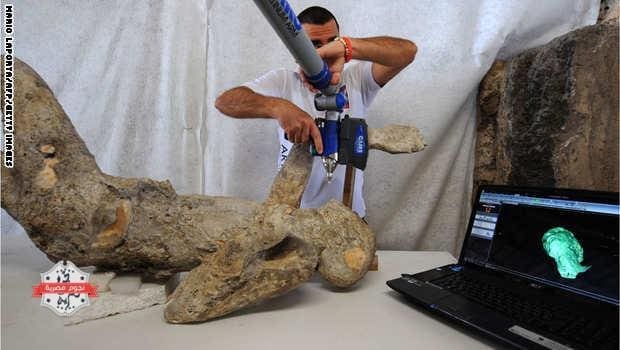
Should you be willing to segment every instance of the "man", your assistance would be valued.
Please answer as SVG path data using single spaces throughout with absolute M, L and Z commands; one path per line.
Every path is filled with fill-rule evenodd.
M 409 40 L 391 37 L 351 38 L 340 36 L 339 25 L 332 13 L 322 7 L 314 6 L 303 10 L 298 17 L 303 28 L 322 58 L 327 62 L 332 75 L 331 83 L 345 85 L 349 103 L 348 115 L 357 118 L 365 118 L 367 110 L 378 91 L 413 60 L 417 51 L 415 44 Z M 272 118 L 278 120 L 281 151 L 277 166 L 281 166 L 292 146 L 291 142 L 302 143 L 311 139 L 320 154 L 323 147 L 319 130 L 312 117 L 323 115 L 314 108 L 314 94 L 316 90 L 309 85 L 303 72 L 296 72 L 280 69 L 271 71 L 253 81 L 227 91 L 217 98 L 215 105 L 218 110 L 227 115 L 236 118 Z M 315 157 L 311 175 L 301 202 L 301 207 L 319 207 L 332 198 L 342 200 L 343 187 L 345 175 L 345 166 L 338 166 L 331 182 L 327 182 L 324 169 L 319 157 Z M 362 197 L 363 173 L 357 170 L 353 198 L 353 209 L 362 219 L 365 215 L 365 204 Z M 344 63 L 351 59 L 360 60 L 344 69 Z

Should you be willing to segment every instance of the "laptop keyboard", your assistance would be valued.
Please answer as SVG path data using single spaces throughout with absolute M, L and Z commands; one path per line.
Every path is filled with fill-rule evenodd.
M 554 334 L 558 334 L 570 341 L 584 345 L 589 348 L 618 348 L 618 324 L 601 324 L 570 311 L 564 307 L 546 302 L 540 302 L 528 300 L 521 295 L 498 285 L 494 285 L 473 275 L 464 272 L 449 275 L 431 282 L 431 283 L 456 293 L 496 311 L 509 316 L 526 326 Z

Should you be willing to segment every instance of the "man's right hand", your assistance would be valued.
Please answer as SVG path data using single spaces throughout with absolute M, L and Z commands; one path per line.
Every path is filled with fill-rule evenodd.
M 241 86 L 228 90 L 218 97 L 215 102 L 215 107 L 221 112 L 232 117 L 239 118 L 274 118 L 278 120 L 279 124 L 284 130 L 290 141 L 297 143 L 307 142 L 311 137 L 317 152 L 323 153 L 323 146 L 320 132 L 312 117 L 294 104 L 287 100 L 281 98 L 265 96 L 254 92 L 245 86 Z
M 302 143 L 307 142 L 311 137 L 317 151 L 322 154 L 323 150 L 323 147 L 321 135 L 319 130 L 315 123 L 314 119 L 304 111 L 289 101 L 279 98 L 274 115 L 278 121 L 280 126 L 284 131 L 290 141 L 296 143 Z

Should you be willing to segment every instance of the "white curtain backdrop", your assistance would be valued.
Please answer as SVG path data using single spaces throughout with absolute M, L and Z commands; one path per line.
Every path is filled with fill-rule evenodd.
M 221 115 L 213 106 L 214 99 L 222 92 L 277 67 L 295 68 L 294 61 L 252 1 L 197 0 L 172 1 L 48 0 L 14 0 L 16 55 L 34 68 L 46 80 L 102 168 L 107 174 L 170 180 L 178 192 L 232 196 L 263 201 L 275 175 L 278 150 L 275 120 L 235 120 Z M 429 148 L 413 155 L 389 155 L 371 152 L 365 176 L 365 194 L 368 219 L 381 249 L 445 250 L 457 255 L 469 210 L 475 136 L 475 101 L 478 84 L 495 59 L 508 57 L 575 29 L 596 22 L 600 0 L 425 0 L 361 1 L 289 0 L 296 13 L 314 4 L 329 8 L 340 21 L 341 34 L 356 37 L 388 35 L 412 39 L 419 48 L 415 62 L 381 90 L 368 115 L 370 128 L 395 123 L 416 125 L 422 131 Z M 2 233 L 23 233 L 23 229 L 2 210 Z

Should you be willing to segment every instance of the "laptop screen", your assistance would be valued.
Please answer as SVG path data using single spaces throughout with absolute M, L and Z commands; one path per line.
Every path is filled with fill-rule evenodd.
M 463 261 L 516 274 L 536 281 L 608 302 L 618 304 L 619 284 L 619 247 L 618 236 L 620 207 L 617 194 L 608 193 L 562 190 L 524 189 L 491 186 L 482 188 L 472 214 L 469 230 L 461 256 Z

